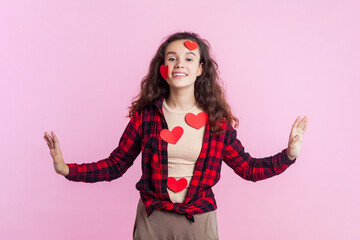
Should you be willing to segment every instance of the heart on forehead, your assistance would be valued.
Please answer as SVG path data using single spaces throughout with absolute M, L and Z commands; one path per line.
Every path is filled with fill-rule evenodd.
M 189 50 L 193 50 L 197 49 L 198 45 L 197 42 L 192 42 L 188 40 L 186 40 L 184 44 L 185 44 L 185 45 Z
M 172 177 L 168 177 L 168 180 L 167 185 L 172 191 L 177 192 L 178 192 L 186 188 L 187 184 L 187 179 L 183 178 L 181 178 L 178 180 L 176 180 L 176 179 Z
M 187 113 L 185 117 L 186 122 L 192 127 L 199 129 L 205 125 L 207 121 L 208 117 L 208 116 L 205 112 L 201 112 L 196 115 L 192 113 Z
M 183 133 L 183 128 L 181 126 L 177 126 L 173 128 L 172 131 L 165 129 L 161 130 L 160 135 L 161 138 L 165 141 L 172 144 L 176 144 L 177 142 L 181 137 Z
M 166 80 L 166 79 L 168 75 L 168 64 L 166 67 L 163 65 L 161 65 L 160 68 L 160 72 L 163 78 Z

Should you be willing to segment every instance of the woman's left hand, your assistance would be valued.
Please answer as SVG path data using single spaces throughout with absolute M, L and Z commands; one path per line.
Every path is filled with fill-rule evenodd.
M 292 127 L 289 139 L 287 151 L 287 156 L 288 154 L 289 159 L 293 160 L 299 156 L 301 148 L 303 135 L 306 130 L 306 125 L 308 121 L 308 119 L 306 115 L 301 121 L 300 115 L 296 120 Z

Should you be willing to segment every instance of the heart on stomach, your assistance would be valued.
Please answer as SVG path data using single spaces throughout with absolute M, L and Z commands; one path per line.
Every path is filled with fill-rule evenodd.
M 183 178 L 181 178 L 178 180 L 177 180 L 173 177 L 168 177 L 168 180 L 167 185 L 169 188 L 170 189 L 175 192 L 179 192 L 186 188 L 187 184 L 187 179 Z

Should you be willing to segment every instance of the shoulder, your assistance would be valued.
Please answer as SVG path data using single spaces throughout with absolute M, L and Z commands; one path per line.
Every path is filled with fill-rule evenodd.
M 223 126 L 225 130 L 225 142 L 229 144 L 231 144 L 237 137 L 237 132 L 230 122 L 226 122 L 226 120 L 223 124 Z
M 141 125 L 145 125 L 149 128 L 152 124 L 153 126 L 154 121 L 160 121 L 160 120 L 156 106 L 153 104 L 154 105 L 144 106 L 135 111 L 132 116 L 130 121 L 139 126 Z

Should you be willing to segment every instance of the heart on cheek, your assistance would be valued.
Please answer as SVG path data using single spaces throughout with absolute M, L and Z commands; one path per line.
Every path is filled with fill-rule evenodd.
M 197 42 L 192 42 L 188 40 L 186 40 L 184 44 L 185 44 L 185 45 L 189 50 L 193 50 L 197 49 L 198 45 Z
M 161 130 L 160 135 L 161 138 L 165 141 L 172 144 L 176 144 L 177 142 L 181 137 L 183 133 L 183 128 L 180 126 L 175 126 L 172 131 L 165 129 Z
M 192 127 L 197 128 L 195 129 L 199 129 L 204 126 L 205 126 L 206 122 L 207 122 L 208 116 L 205 112 L 201 112 L 196 115 L 192 113 L 187 113 L 185 117 L 186 122 Z
M 172 177 L 168 177 L 168 180 L 167 185 L 172 191 L 177 192 L 181 191 L 186 188 L 187 184 L 187 180 L 185 178 L 181 178 L 178 180 L 176 180 L 176 179 Z
M 168 64 L 166 67 L 163 65 L 161 65 L 160 68 L 160 72 L 163 78 L 166 80 L 166 79 L 168 75 Z

